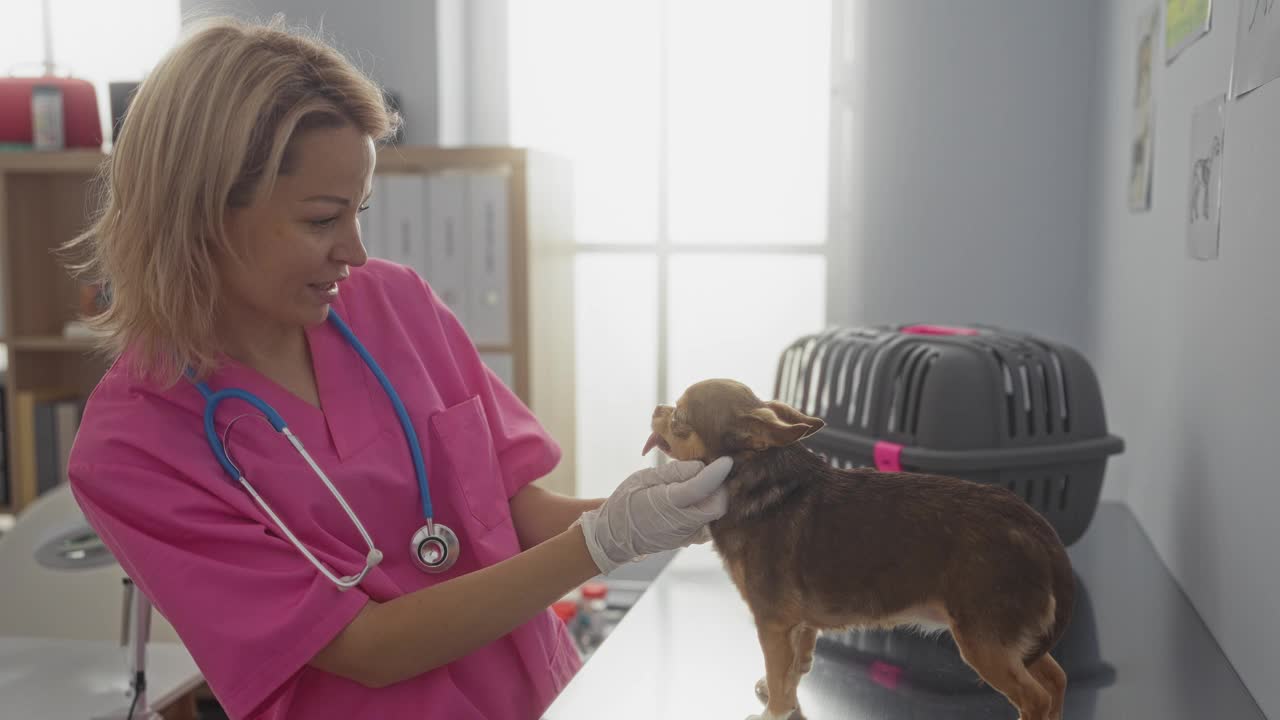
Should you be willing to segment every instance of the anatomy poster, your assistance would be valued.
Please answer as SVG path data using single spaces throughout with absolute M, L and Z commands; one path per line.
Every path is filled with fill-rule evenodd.
M 1131 211 L 1145 211 L 1151 208 L 1151 190 L 1153 175 L 1154 132 L 1155 128 L 1153 83 L 1154 59 L 1157 53 L 1159 6 L 1154 5 L 1139 18 L 1137 35 L 1135 87 L 1133 97 L 1133 130 L 1131 145 L 1128 191 L 1128 204 Z
M 1211 20 L 1211 0 L 1165 0 L 1166 6 L 1165 37 L 1166 63 L 1170 63 L 1184 50 L 1201 37 L 1209 32 Z
M 1232 80 L 1233 97 L 1241 96 L 1280 76 L 1280 8 L 1276 7 L 1280 0 L 1241 0 L 1240 15 Z
M 1191 257 L 1204 260 L 1218 257 L 1224 125 L 1223 112 L 1225 98 L 1220 96 L 1195 108 L 1192 120 L 1189 194 L 1187 212 L 1188 223 L 1187 250 Z

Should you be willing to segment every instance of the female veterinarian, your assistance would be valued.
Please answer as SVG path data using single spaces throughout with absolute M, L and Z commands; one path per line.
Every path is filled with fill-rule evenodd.
M 642 555 L 702 541 L 706 524 L 723 513 L 726 464 L 676 463 L 632 474 L 605 501 L 563 498 L 530 484 L 556 465 L 561 451 L 527 409 L 483 364 L 458 321 L 412 270 L 365 256 L 356 215 L 369 199 L 376 143 L 395 128 L 379 89 L 332 48 L 279 26 L 217 20 L 189 32 L 140 86 L 105 176 L 104 211 L 68 249 L 86 252 L 80 270 L 110 286 L 113 300 L 98 322 L 116 359 L 88 401 L 70 465 L 71 489 L 90 522 L 133 580 L 177 631 L 225 709 L 235 718 L 525 719 L 538 717 L 579 666 L 571 641 L 547 607 L 577 584 Z

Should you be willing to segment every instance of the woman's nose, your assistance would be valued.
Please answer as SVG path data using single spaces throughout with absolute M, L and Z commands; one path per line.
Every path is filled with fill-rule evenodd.
M 366 263 L 368 256 L 362 237 L 362 231 L 357 220 L 352 231 L 347 233 L 336 243 L 333 252 L 334 259 L 342 263 L 352 266 L 360 266 Z

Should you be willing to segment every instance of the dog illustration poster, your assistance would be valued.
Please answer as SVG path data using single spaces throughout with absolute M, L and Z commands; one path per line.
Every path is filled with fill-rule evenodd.
M 1192 118 L 1190 183 L 1188 205 L 1188 255 L 1204 261 L 1218 257 L 1224 124 L 1223 115 L 1225 98 L 1220 96 L 1197 107 Z
M 1156 51 L 1159 5 L 1153 5 L 1140 19 L 1138 24 L 1136 78 L 1133 100 L 1133 129 L 1128 197 L 1128 204 L 1131 211 L 1145 211 L 1151 208 L 1151 190 L 1153 175 L 1153 157 L 1154 147 L 1153 136 L 1155 129 L 1153 83 L 1154 59 Z
M 1211 23 L 1211 0 L 1165 0 L 1166 6 L 1165 46 L 1167 63 L 1171 63 L 1180 53 L 1201 37 L 1209 32 Z
M 1278 0 L 1241 0 L 1241 4 L 1232 82 L 1233 97 L 1241 96 L 1280 76 L 1280 7 L 1276 7 Z

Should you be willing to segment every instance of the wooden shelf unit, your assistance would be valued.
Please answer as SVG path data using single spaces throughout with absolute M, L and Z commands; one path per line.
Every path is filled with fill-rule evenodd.
M 387 146 L 378 150 L 377 174 L 421 174 L 498 170 L 507 173 L 510 343 L 480 346 L 482 352 L 511 354 L 514 391 L 531 408 L 563 448 L 562 464 L 541 483 L 550 489 L 571 494 L 576 490 L 572 230 L 572 181 L 567 161 L 524 148 Z M 0 503 L 0 512 L 18 513 L 35 498 L 36 479 L 14 473 L 16 412 L 15 392 L 55 387 L 72 388 L 86 398 L 106 370 L 105 359 L 93 352 L 90 339 L 62 337 L 65 324 L 77 317 L 79 288 L 53 251 L 85 228 L 95 204 L 91 183 L 106 155 L 91 151 L 58 152 L 0 152 L 0 303 L 3 307 L 3 342 L 8 356 L 5 455 L 9 462 L 10 503 Z

